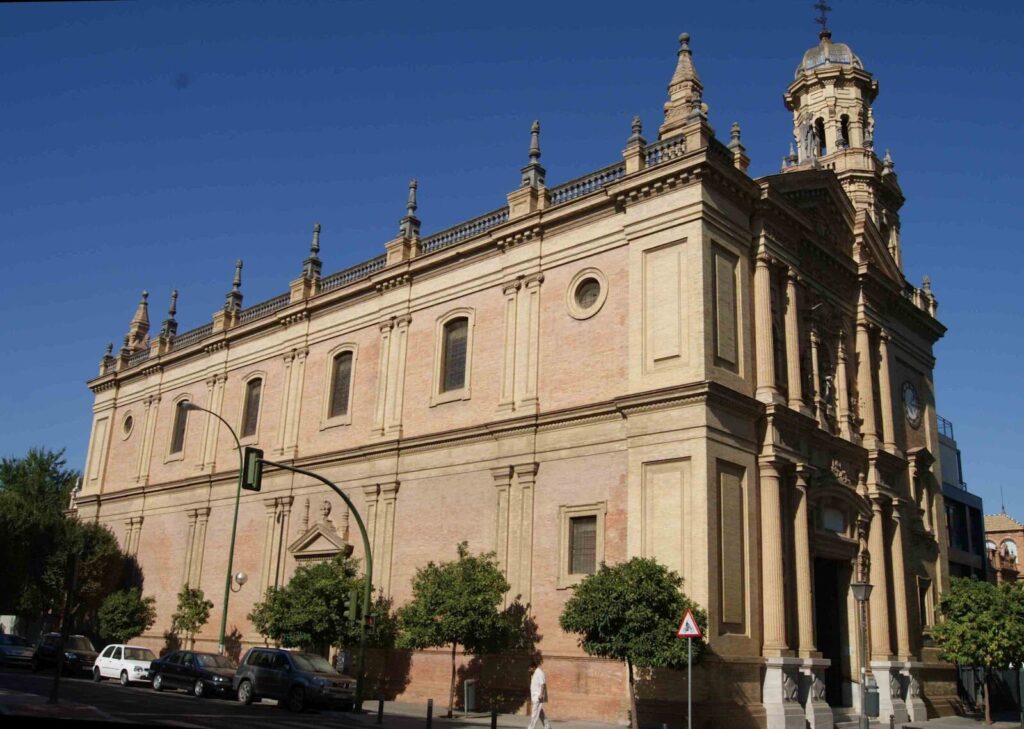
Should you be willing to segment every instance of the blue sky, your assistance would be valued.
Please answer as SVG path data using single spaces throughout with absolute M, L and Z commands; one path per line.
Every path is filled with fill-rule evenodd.
M 775 173 L 790 141 L 790 117 L 780 99 L 805 49 L 817 42 L 812 2 L 591 2 L 545 4 L 328 2 L 0 4 L 0 249 L 2 253 L 0 389 L 0 455 L 18 455 L 34 444 L 67 449 L 70 465 L 83 467 L 92 397 L 86 386 L 109 340 L 119 345 L 143 287 L 151 292 L 151 319 L 159 326 L 172 288 L 178 287 L 180 331 L 208 322 L 230 287 L 234 259 L 243 257 L 246 305 L 282 293 L 301 268 L 314 222 L 320 221 L 326 273 L 377 255 L 398 227 L 409 177 L 417 177 L 424 234 L 502 205 L 526 159 L 530 121 L 539 117 L 549 185 L 618 160 L 634 113 L 642 116 L 648 138 L 655 138 L 680 32 L 688 30 L 713 124 L 722 139 L 738 119 L 755 175 Z M 939 412 L 954 422 L 969 486 L 996 512 L 1002 485 L 1009 512 L 1024 517 L 1019 466 L 1024 427 L 1019 363 L 1024 352 L 1021 227 L 1022 6 L 1011 3 L 833 1 L 833 38 L 849 43 L 881 83 L 875 108 L 877 148 L 891 150 L 907 200 L 902 219 L 905 268 L 911 282 L 930 274 L 948 333 L 936 348 Z

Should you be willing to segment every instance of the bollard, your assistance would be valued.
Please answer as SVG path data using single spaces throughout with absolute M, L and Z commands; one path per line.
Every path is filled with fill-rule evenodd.
M 383 719 L 384 705 L 384 699 L 383 694 L 378 694 L 378 704 L 377 717 L 376 724 L 382 724 Z
M 890 729 L 895 729 L 895 718 L 891 713 L 889 723 Z
M 491 720 L 490 725 L 491 729 L 497 729 L 497 718 L 498 714 L 496 706 L 492 706 L 491 715 Z
M 432 725 L 433 703 L 433 699 L 428 699 L 427 707 L 426 728 L 430 729 Z

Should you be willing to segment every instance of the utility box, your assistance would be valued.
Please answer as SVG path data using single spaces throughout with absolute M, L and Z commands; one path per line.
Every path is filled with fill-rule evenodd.
M 864 694 L 865 698 L 865 713 L 868 717 L 877 718 L 880 712 L 878 686 L 873 676 L 867 676 L 865 679 L 865 690 Z
M 464 711 L 467 713 L 474 713 L 478 711 L 477 702 L 477 693 L 478 679 L 468 679 L 464 681 Z

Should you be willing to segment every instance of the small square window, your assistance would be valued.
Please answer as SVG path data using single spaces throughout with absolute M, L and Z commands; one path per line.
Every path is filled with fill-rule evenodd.
M 604 520 L 606 509 L 606 502 L 573 506 L 561 506 L 559 510 L 560 536 L 559 565 L 557 587 L 561 589 L 573 586 L 586 576 L 595 573 L 604 559 Z
M 596 569 L 596 534 L 597 516 L 580 516 L 570 518 L 569 529 L 569 575 L 593 574 Z

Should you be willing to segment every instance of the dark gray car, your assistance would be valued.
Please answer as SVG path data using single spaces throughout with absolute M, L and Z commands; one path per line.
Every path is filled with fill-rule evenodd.
M 233 686 L 239 701 L 246 704 L 265 698 L 273 698 L 293 712 L 300 712 L 310 705 L 329 707 L 351 708 L 354 697 L 354 679 L 338 672 L 322 657 L 314 654 L 267 648 L 253 648 L 248 651 L 235 674 Z
M 29 641 L 19 636 L 8 634 L 0 634 L 0 665 L 11 666 L 20 666 L 29 667 L 33 653 L 33 648 Z

